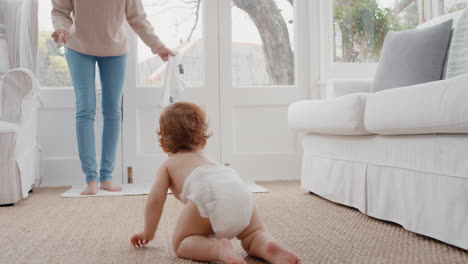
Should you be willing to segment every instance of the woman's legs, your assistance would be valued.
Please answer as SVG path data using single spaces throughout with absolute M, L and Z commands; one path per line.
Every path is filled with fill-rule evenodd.
M 102 87 L 102 107 L 104 123 L 102 138 L 102 148 L 101 161 L 100 178 L 101 188 L 111 191 L 117 191 L 121 188 L 112 185 L 110 182 L 114 170 L 116 155 L 118 148 L 119 138 L 121 126 L 121 106 L 127 60 L 127 55 L 121 55 L 123 56 L 103 57 L 98 57 L 97 62 L 99 67 Z
M 86 182 L 95 186 L 95 190 L 85 194 L 95 194 L 97 191 L 97 182 L 98 178 L 96 160 L 94 129 L 94 120 L 96 108 L 95 75 L 95 66 L 96 62 L 95 57 L 82 54 L 67 48 L 66 56 L 73 84 L 76 100 L 76 130 L 78 145 L 79 155 L 81 162 L 82 169 L 86 176 Z

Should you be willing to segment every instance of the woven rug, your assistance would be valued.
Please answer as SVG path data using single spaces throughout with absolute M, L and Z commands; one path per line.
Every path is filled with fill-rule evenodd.
M 156 237 L 146 248 L 133 249 L 128 241 L 131 235 L 142 230 L 145 196 L 97 197 L 93 199 L 64 199 L 59 197 L 67 188 L 39 188 L 32 193 L 30 197 L 12 207 L 0 207 L 0 263 L 125 263 L 199 263 L 177 258 L 173 253 L 171 247 L 171 235 L 183 205 L 169 195 Z M 260 183 L 271 192 L 254 194 L 257 207 L 264 220 L 266 228 L 277 238 L 280 243 L 297 253 L 305 264 L 320 263 L 402 263 L 415 264 L 468 263 L 468 253 L 463 250 L 405 230 L 398 225 L 374 219 L 365 215 L 354 209 L 336 204 L 300 189 L 298 181 Z M 238 241 L 234 241 L 235 248 L 240 254 L 245 255 Z M 246 257 L 248 264 L 265 262 Z

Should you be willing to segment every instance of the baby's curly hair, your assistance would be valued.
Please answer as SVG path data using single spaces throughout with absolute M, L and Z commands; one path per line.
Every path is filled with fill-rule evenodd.
M 187 102 L 178 102 L 167 107 L 162 113 L 159 120 L 160 127 L 157 132 L 159 139 L 159 143 L 165 152 L 173 153 L 194 151 L 204 146 L 211 135 L 208 132 L 208 126 L 205 113 L 202 108 L 195 104 Z

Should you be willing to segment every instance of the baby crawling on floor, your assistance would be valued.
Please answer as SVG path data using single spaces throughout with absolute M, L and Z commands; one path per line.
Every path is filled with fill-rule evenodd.
M 208 128 L 204 111 L 197 105 L 185 101 L 168 106 L 159 117 L 160 128 L 158 132 L 160 144 L 163 150 L 169 155 L 169 159 L 161 165 L 147 200 L 145 212 L 145 226 L 143 232 L 135 235 L 131 238 L 131 243 L 136 247 L 142 247 L 154 238 L 157 227 L 160 220 L 168 189 L 172 190 L 173 195 L 185 205 L 174 231 L 172 245 L 177 256 L 184 258 L 201 261 L 218 261 L 229 264 L 245 264 L 244 259 L 236 254 L 233 249 L 230 240 L 236 237 L 241 240 L 242 246 L 250 256 L 261 258 L 272 264 L 300 264 L 300 259 L 291 252 L 281 247 L 264 228 L 260 218 L 254 206 L 252 194 L 234 169 L 230 167 L 218 165 L 204 154 L 203 150 L 209 137 Z

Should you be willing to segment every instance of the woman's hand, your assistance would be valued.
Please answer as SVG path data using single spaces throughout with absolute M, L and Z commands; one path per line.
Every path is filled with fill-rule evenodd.
M 69 36 L 68 32 L 62 29 L 57 29 L 51 36 L 54 40 L 56 44 L 60 46 L 67 43 Z
M 154 236 L 150 237 L 150 236 L 145 235 L 145 233 L 139 233 L 132 236 L 131 241 L 131 242 L 134 247 L 141 247 L 146 246 L 152 239 L 153 241 Z
M 164 46 L 155 51 L 153 51 L 153 53 L 158 55 L 164 62 L 168 61 L 168 56 L 176 56 L 171 49 L 168 48 Z

